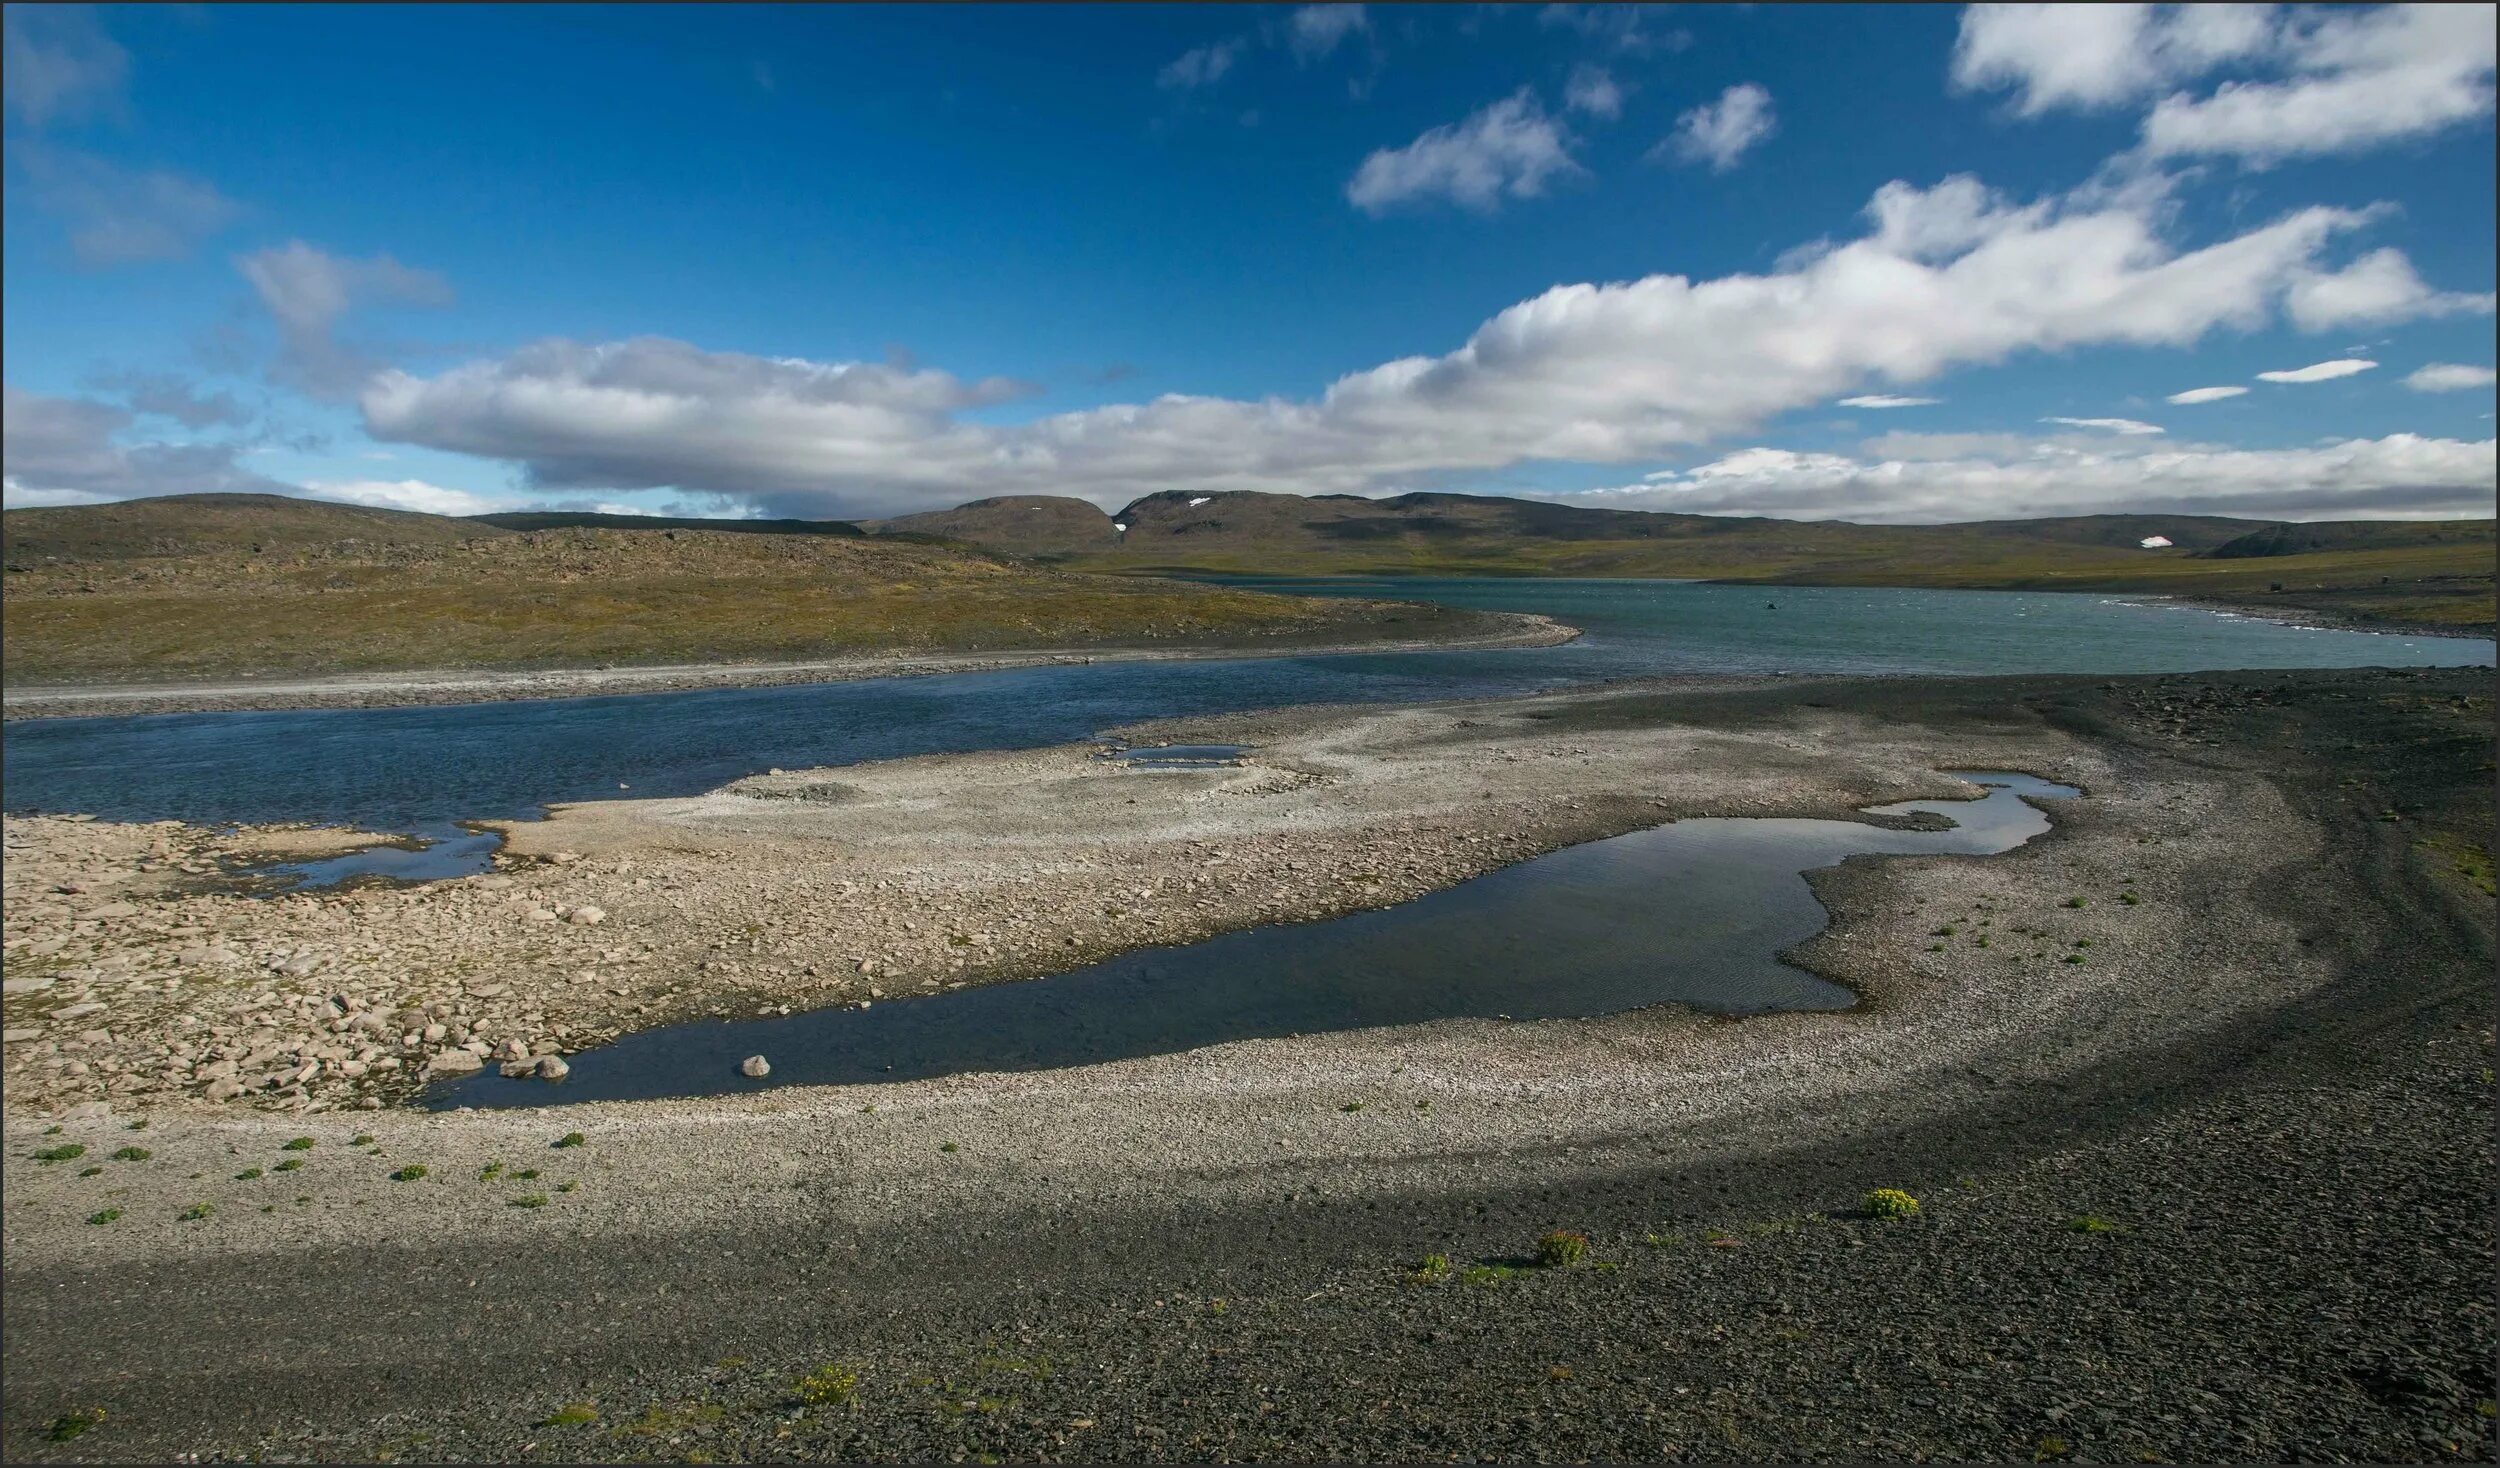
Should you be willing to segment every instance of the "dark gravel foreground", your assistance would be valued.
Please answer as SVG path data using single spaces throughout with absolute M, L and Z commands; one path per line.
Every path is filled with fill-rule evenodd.
M 333 1460 L 899 1458 L 2409 1461 L 2493 1458 L 2492 902 L 2417 844 L 2444 832 L 2491 846 L 2490 672 L 1873 682 L 1803 695 L 1938 721 L 1995 719 L 2019 703 L 2148 767 L 2203 762 L 2267 771 L 2332 838 L 2327 860 L 2270 898 L 2281 921 L 2338 958 L 2338 985 L 2224 1034 L 2195 1033 L 2064 1086 L 1974 1075 L 1966 1092 L 1853 1116 L 1802 1116 L 1760 1155 L 1704 1165 L 1638 1139 L 1537 1160 L 1536 1181 L 1469 1196 L 1381 1189 L 1221 1214 L 962 1212 L 865 1245 L 725 1214 L 688 1244 L 555 1235 L 523 1248 L 331 1248 L 290 1260 L 212 1256 L 103 1270 L 9 1259 L 1 1446 L 9 1460 L 201 1457 Z M 1888 1176 L 1925 1203 L 1916 1221 L 1855 1217 L 1856 1179 Z M 1841 918 L 1884 891 L 1884 869 L 1850 867 L 1817 883 Z M 1538 1232 L 1585 1229 L 1591 1256 L 1572 1268 L 1522 1268 Z M 1780 717 L 1781 693 L 1729 694 L 1714 711 L 1733 728 Z M 72 1443 L 47 1436 L 61 1412 L 109 1403 L 106 1422 Z M 1411 1283 L 1419 1252 L 1448 1249 L 1461 1276 Z M 597 1421 L 541 1426 L 571 1401 L 596 1402 Z M 803 1406 L 796 1382 L 829 1363 L 825 1397 Z

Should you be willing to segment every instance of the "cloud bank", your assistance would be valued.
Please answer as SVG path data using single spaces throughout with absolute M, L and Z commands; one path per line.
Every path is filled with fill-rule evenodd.
M 2049 440 L 1985 446 L 1995 451 L 1936 458 L 1875 458 L 1758 448 L 1739 451 L 1692 469 L 1651 475 L 1641 483 L 1558 498 L 1605 507 L 1702 513 L 1729 512 L 1903 523 L 2114 513 L 2190 513 L 2288 520 L 2348 517 L 2455 518 L 2490 516 L 2494 509 L 2495 444 L 2397 435 L 2284 450 L 2241 450 L 2215 447 L 2143 448 Z
M 133 411 L 93 400 L 39 395 L 8 385 L 0 388 L 0 496 L 8 507 L 82 503 L 190 492 L 292 493 L 294 488 L 237 465 L 242 446 L 231 443 L 121 443 L 120 436 L 133 424 Z
M 2177 250 L 2161 237 L 2158 205 L 2099 197 L 2014 204 L 1959 176 L 1929 189 L 1887 184 L 1867 207 L 1868 232 L 1782 271 L 1695 281 L 1679 275 L 1557 287 L 1497 314 L 1444 356 L 1404 358 L 1340 378 L 1316 398 L 1245 400 L 1176 395 L 994 427 L 960 416 L 998 390 L 935 371 L 747 356 L 653 338 L 594 346 L 555 340 L 425 377 L 392 370 L 370 380 L 359 400 L 372 436 L 519 463 L 537 486 L 727 493 L 794 515 L 890 514 L 1004 493 L 1074 494 L 1111 506 L 1154 490 L 1382 493 L 1537 460 L 1629 463 L 1749 432 L 1783 412 L 1919 384 L 1951 369 L 2097 345 L 2187 346 L 2218 330 L 2254 329 L 2283 317 L 2295 287 L 2326 272 L 2324 252 L 2372 218 L 2366 211 L 2306 208 L 2197 249 Z M 2280 380 L 2311 381 L 2358 368 L 2325 362 Z M 2426 286 L 2413 309 L 2438 309 Z

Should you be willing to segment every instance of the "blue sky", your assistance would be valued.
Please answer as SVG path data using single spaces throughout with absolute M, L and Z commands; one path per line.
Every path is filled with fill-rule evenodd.
M 1111 507 L 1152 489 L 1530 493 L 1631 508 L 1917 520 L 2145 508 L 2290 517 L 2492 513 L 2494 178 L 2491 8 L 1659 7 L 8 7 L 4 331 L 9 504 L 69 503 L 197 489 L 263 489 L 458 512 L 534 503 L 828 515 L 894 514 L 999 493 L 1078 493 Z

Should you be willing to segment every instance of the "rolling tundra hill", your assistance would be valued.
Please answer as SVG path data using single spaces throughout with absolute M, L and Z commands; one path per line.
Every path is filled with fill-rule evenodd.
M 1381 499 L 1240 492 L 1209 495 L 1155 494 L 1109 514 L 1081 500 L 1022 497 L 867 524 L 871 531 L 935 534 L 1046 563 L 1098 571 L 1259 575 L 1498 575 L 1698 578 L 1733 582 L 2155 592 L 2326 614 L 2379 624 L 2474 628 L 2493 625 L 2493 521 L 2284 523 L 2215 516 L 2107 515 L 1911 526 L 1612 510 L 1488 496 L 1413 494 Z
M 1281 648 L 1466 637 L 1513 624 L 1497 616 L 1387 601 L 1334 602 L 1133 576 L 1089 575 L 1017 560 L 967 545 L 813 530 L 799 535 L 707 526 L 516 528 L 470 520 L 259 496 L 200 495 L 83 507 L 10 510 L 0 517 L 0 564 L 7 568 L 0 614 L 9 680 L 16 684 L 183 680 L 255 675 L 785 661 L 894 653 L 1095 648 Z

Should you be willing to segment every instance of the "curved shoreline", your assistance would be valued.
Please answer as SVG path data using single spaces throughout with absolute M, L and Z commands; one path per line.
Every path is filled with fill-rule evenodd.
M 1115 662 L 1231 660 L 1428 651 L 1470 651 L 1553 646 L 1576 640 L 1582 632 L 1541 613 L 1483 612 L 1475 615 L 1510 622 L 1508 629 L 1470 636 L 1278 645 L 1045 649 L 952 653 L 897 652 L 772 664 L 673 665 L 490 671 L 429 670 L 246 682 L 11 687 L 0 693 L 0 720 L 271 710 L 404 707 L 579 698 L 714 689 L 784 686 Z
M 1558 826 L 1660 816 L 1625 774 L 1728 765 L 1693 802 L 1721 812 L 1833 802 L 1910 757 L 1995 761 L 2090 787 L 2043 837 L 1998 857 L 1854 860 L 1813 879 L 1832 925 L 1795 956 L 1866 997 L 1855 1010 L 1722 1021 L 1669 1010 L 1516 1025 L 1472 1021 L 1251 1042 L 1070 1070 L 499 1113 L 156 1114 L 145 1161 L 11 1167 L 6 1446 L 23 1458 L 260 1452 L 325 1458 L 570 1456 L 1151 1458 L 2026 1458 L 2052 1432 L 2086 1461 L 2419 1458 L 2416 1442 L 2471 1441 L 2489 1362 L 2487 1167 L 2489 906 L 2451 895 L 2417 844 L 2455 824 L 2487 843 L 2488 671 L 1689 685 L 1507 701 L 1508 723 L 1486 703 L 1366 714 L 1395 738 L 1337 736 L 1310 710 L 1275 715 L 1313 740 L 1296 765 L 1414 795 L 1401 770 L 1542 788 Z M 954 759 L 992 848 L 1033 839 L 996 791 L 1053 775 L 1046 752 Z M 67 1116 L 57 1136 L 18 1114 L 13 1145 L 84 1144 L 93 1163 L 132 1140 L 121 1116 Z M 794 1414 L 789 1384 L 833 1361 L 857 1368 L 856 1402 Z M 1588 1233 L 1590 1264 L 1523 1270 L 1517 1255 L 1550 1227 Z M 1881 1185 L 1918 1193 L 1923 1221 L 1874 1224 L 1848 1209 Z M 50 1415 L 93 1403 L 112 1421 L 70 1449 L 42 1439 Z M 917 800 L 935 759 L 841 773 Z M 1426 1251 L 1482 1268 L 1483 1279 L 1410 1280 Z M 1642 741 L 1630 763 L 1567 773 L 1615 734 Z M 687 860 L 739 843 L 716 823 L 688 827 Z M 610 859 L 593 839 L 581 861 L 533 868 L 550 885 Z M 875 790 L 844 823 L 843 844 L 877 835 Z M 1977 946 L 1977 915 L 2034 942 Z M 645 812 L 696 817 L 730 803 L 708 796 Z M 596 1404 L 596 1426 L 550 1426 L 573 1401 Z M 1176 794 L 1219 776 L 1148 776 Z

